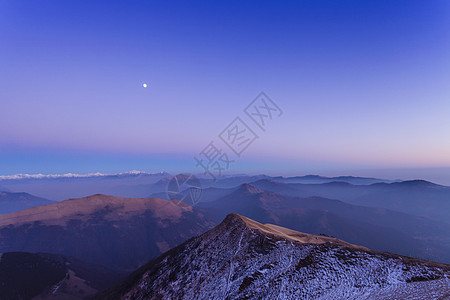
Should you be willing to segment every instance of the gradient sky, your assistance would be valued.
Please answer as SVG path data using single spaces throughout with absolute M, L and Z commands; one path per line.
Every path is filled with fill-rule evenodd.
M 0 1 L 0 175 L 21 173 L 114 172 L 135 169 L 149 171 L 196 171 L 192 157 L 198 153 L 226 127 L 261 90 L 266 93 L 285 111 L 282 116 L 270 123 L 266 132 L 257 131 L 259 137 L 231 167 L 230 172 L 276 173 L 280 175 L 367 170 L 450 168 L 450 1 L 325 1 L 319 0 L 297 1 Z M 387 171 L 382 176 L 395 176 Z

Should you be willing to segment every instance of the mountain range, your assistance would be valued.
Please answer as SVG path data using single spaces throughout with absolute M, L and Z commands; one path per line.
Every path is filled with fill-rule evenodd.
M 386 208 L 397 211 L 430 218 L 439 221 L 450 223 L 450 187 L 444 186 L 421 180 L 406 181 L 391 183 L 379 183 L 368 185 L 356 185 L 345 182 L 333 182 L 322 184 L 316 184 L 286 183 L 269 180 L 259 180 L 250 184 L 265 190 L 271 191 L 290 196 L 305 197 L 315 196 L 340 200 L 351 204 L 374 207 Z
M 175 204 L 171 201 L 153 198 L 123 198 L 101 195 L 96 195 L 79 199 L 72 199 L 52 204 L 31 208 L 15 213 L 0 215 L 0 253 L 15 251 L 53 253 L 78 258 L 87 262 L 99 263 L 111 268 L 123 271 L 130 271 L 146 262 L 150 259 L 179 244 L 191 237 L 202 233 L 214 225 L 200 212 L 186 205 Z
M 197 237 L 191 239 L 153 260 L 133 273 L 119 285 L 95 297 L 95 299 L 266 299 L 398 299 L 410 298 L 419 299 L 431 298 L 435 299 L 448 297 L 450 290 L 450 266 L 428 262 L 388 253 L 377 252 L 330 237 L 307 234 L 268 224 L 264 225 L 237 214 L 230 214 L 215 228 Z
M 55 202 L 23 192 L 15 193 L 10 192 L 0 191 L 0 215 L 3 214 L 20 211 L 25 209 L 48 204 L 55 203 Z
M 382 208 L 367 207 L 349 204 L 341 201 L 319 197 L 292 197 L 259 189 L 250 184 L 245 184 L 236 189 L 232 189 L 229 194 L 214 201 L 199 203 L 199 207 L 205 210 L 208 216 L 218 223 L 228 214 L 233 212 L 245 215 L 262 223 L 271 223 L 308 233 L 317 234 L 321 233 L 337 237 L 350 242 L 363 245 L 379 251 L 388 251 L 405 255 L 443 262 L 450 263 L 450 224 Z
M 139 172 L 132 173 L 50 176 L 24 176 L 17 178 L 1 178 L 0 206 L 0 251 L 7 260 L 0 259 L 0 279 L 9 282 L 8 274 L 17 274 L 31 278 L 36 270 L 29 266 L 42 266 L 49 277 L 29 279 L 34 294 L 21 294 L 14 288 L 3 291 L 19 299 L 49 299 L 57 297 L 71 299 L 84 299 L 110 286 L 119 279 L 138 268 L 126 281 L 109 292 L 113 296 L 128 294 L 130 298 L 163 297 L 187 298 L 193 295 L 221 298 L 271 298 L 275 290 L 288 299 L 309 295 L 313 298 L 333 298 L 343 291 L 351 298 L 355 295 L 382 295 L 385 299 L 397 293 L 407 295 L 411 289 L 448 290 L 447 266 L 439 263 L 450 263 L 450 188 L 421 180 L 405 181 L 385 181 L 372 178 L 304 176 L 292 177 L 272 177 L 264 175 L 223 177 L 214 183 L 203 177 L 198 178 L 196 190 L 202 193 L 198 203 L 182 203 L 177 198 L 190 193 L 189 188 L 178 194 L 168 192 L 168 184 L 175 178 L 179 181 L 189 175 L 170 176 L 166 173 L 151 174 Z M 233 263 L 228 274 L 243 264 L 245 276 L 232 275 L 224 288 L 216 277 L 194 277 L 199 270 L 190 275 L 185 274 L 186 265 L 179 266 L 177 258 L 170 258 L 170 265 L 157 265 L 162 257 L 168 257 L 194 240 L 207 242 L 206 250 L 198 251 L 187 245 L 194 253 L 182 259 L 188 261 L 208 259 L 208 263 L 217 266 L 218 277 L 224 276 L 220 253 L 228 254 L 241 248 L 231 241 L 215 236 L 207 243 L 212 232 L 221 232 L 225 237 L 230 234 L 222 229 L 228 224 L 242 224 L 253 232 L 263 232 L 254 239 L 263 240 L 263 250 L 257 250 L 252 235 L 244 234 L 242 240 L 247 246 L 249 265 L 245 262 Z M 300 274 L 311 274 L 317 270 L 316 261 L 319 266 L 333 269 L 335 273 L 319 272 L 325 281 L 301 277 L 291 269 L 287 279 L 274 258 L 284 262 L 284 256 L 297 258 L 296 265 L 302 265 L 301 260 L 314 261 L 314 268 Z M 171 282 L 172 287 L 164 287 L 157 274 L 172 274 L 171 264 L 181 271 L 181 278 L 195 280 L 196 292 L 180 286 L 177 274 L 163 280 Z M 29 194 L 30 191 L 54 197 L 74 194 L 78 197 L 58 202 Z M 274 265 L 247 273 L 251 263 L 258 265 L 254 257 L 265 257 L 267 265 Z M 203 294 L 202 281 L 220 287 L 221 293 Z M 306 284 L 303 291 L 285 287 L 298 284 L 297 279 Z M 356 276 L 375 276 L 361 285 Z M 375 266 L 369 275 L 360 267 L 366 265 Z M 85 195 L 94 191 L 109 191 L 113 196 L 103 194 Z M 342 282 L 332 279 L 332 275 L 344 277 L 351 281 Z M 143 287 L 131 288 L 142 275 Z M 332 287 L 330 291 L 321 290 L 316 283 Z M 89 278 L 84 271 L 90 264 L 93 268 Z M 301 253 L 311 248 L 313 252 L 302 258 Z M 388 277 L 379 268 L 391 270 Z M 358 269 L 349 268 L 355 259 Z M 264 248 L 274 240 L 276 247 Z M 15 287 L 19 280 L 4 285 Z M 416 269 L 412 274 L 407 272 L 412 265 Z M 396 275 L 391 267 L 403 271 Z M 83 266 L 74 271 L 73 266 Z M 238 291 L 234 286 L 240 281 Z M 2 260 L 6 269 L 1 270 Z M 75 278 L 76 289 L 71 279 Z M 152 289 L 162 294 L 153 294 Z M 336 285 L 345 287 L 342 291 Z
M 3 188 L 13 192 L 26 192 L 41 197 L 55 201 L 60 201 L 72 198 L 79 198 L 90 195 L 97 194 L 109 194 L 121 197 L 144 197 L 156 191 L 151 189 L 151 185 L 164 178 L 170 177 L 169 173 L 163 172 L 151 173 L 136 171 L 114 174 L 91 173 L 93 174 L 75 174 L 47 175 L 37 174 L 33 175 L 23 174 L 8 176 L 0 176 L 0 184 Z
M 337 200 L 318 197 L 293 197 L 259 189 L 250 184 L 244 184 L 236 188 L 228 189 L 215 189 L 221 196 L 216 200 L 200 203 L 194 207 L 175 200 L 166 200 L 155 198 L 124 198 L 102 195 L 96 195 L 32 208 L 15 213 L 0 215 L 0 252 L 20 251 L 53 253 L 76 257 L 86 261 L 98 262 L 109 267 L 129 271 L 193 236 L 200 234 L 218 224 L 227 214 L 235 212 L 247 216 L 260 222 L 275 224 L 311 234 L 324 234 L 335 237 L 379 251 L 386 251 L 450 264 L 450 224 L 386 209 L 353 205 Z
M 0 176 L 0 191 L 25 192 L 44 198 L 56 201 L 61 201 L 70 198 L 78 198 L 94 194 L 107 194 L 122 197 L 142 198 L 157 193 L 163 193 L 165 197 L 167 190 L 167 183 L 173 176 L 165 172 L 161 172 L 151 173 L 139 171 L 131 171 L 117 174 L 104 174 L 100 173 L 84 174 L 63 174 L 59 175 L 27 174 L 22 174 L 7 176 Z M 264 179 L 287 183 L 326 183 L 336 181 L 341 181 L 356 184 L 383 183 L 389 183 L 393 181 L 389 180 L 349 176 L 331 177 L 326 177 L 315 175 L 288 177 L 273 177 L 265 175 L 250 175 L 224 176 L 215 181 L 198 174 L 197 176 L 204 188 L 212 187 L 221 188 L 231 188 L 242 184 Z M 179 174 L 175 176 L 181 176 L 184 174 Z

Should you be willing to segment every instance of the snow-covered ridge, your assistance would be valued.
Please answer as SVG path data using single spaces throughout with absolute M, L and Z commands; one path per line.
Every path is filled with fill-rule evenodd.
M 368 249 L 346 246 L 344 242 L 336 243 L 311 240 L 307 241 L 301 232 L 295 233 L 289 229 L 264 225 L 236 214 L 229 214 L 220 225 L 198 237 L 189 240 L 152 261 L 128 278 L 126 284 L 101 294 L 96 299 L 106 300 L 115 299 L 253 299 L 416 299 L 447 299 L 450 288 L 450 266 L 387 253 L 374 252 Z M 292 237 L 300 237 L 298 241 Z M 322 236 L 315 236 L 318 240 Z
M 128 172 L 118 173 L 99 173 L 101 172 L 82 174 L 73 173 L 57 174 L 22 174 L 8 175 L 0 176 L 0 180 L 10 180 L 31 179 L 45 179 L 68 178 L 84 178 L 97 177 L 116 176 L 139 175 L 155 175 L 160 174 L 164 175 L 167 172 L 158 172 L 152 173 L 141 171 L 133 170 Z

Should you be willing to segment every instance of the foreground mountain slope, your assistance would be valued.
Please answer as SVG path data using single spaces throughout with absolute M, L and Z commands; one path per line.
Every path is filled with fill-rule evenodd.
M 117 283 L 126 276 L 124 274 L 113 271 L 100 265 L 91 263 L 86 263 L 76 259 L 53 254 L 17 252 L 8 252 L 0 255 L 0 299 L 4 300 L 49 299 L 84 299 Z
M 395 296 L 431 299 L 450 295 L 450 266 L 410 258 L 392 254 L 375 252 L 363 247 L 350 244 L 330 237 L 309 235 L 272 225 L 264 225 L 236 214 L 229 214 L 220 225 L 202 235 L 191 239 L 150 262 L 129 276 L 123 283 L 108 291 L 98 295 L 95 299 L 289 299 L 371 299 L 391 299 Z
M 3 192 L 0 189 L 0 214 L 3 214 L 15 212 L 26 209 L 38 206 L 54 203 L 54 202 L 47 199 L 41 198 L 27 193 L 19 192 L 21 193 Z
M 199 203 L 218 224 L 228 214 L 233 212 L 244 215 L 263 223 L 271 223 L 301 231 L 316 234 L 324 233 L 353 243 L 363 245 L 375 250 L 392 252 L 450 264 L 450 224 L 438 222 L 424 218 L 379 208 L 366 207 L 353 205 L 336 200 L 317 197 L 303 198 L 286 196 L 276 193 L 264 191 L 248 184 L 244 184 L 238 189 L 226 196 L 216 201 Z
M 171 201 L 153 198 L 121 198 L 103 195 L 96 195 L 88 197 L 68 200 L 53 204 L 33 208 L 10 214 L 0 215 L 0 252 L 24 251 L 29 252 L 43 252 L 61 254 L 74 257 L 90 262 L 97 262 L 112 268 L 123 270 L 132 270 L 189 238 L 204 232 L 214 226 L 205 219 L 203 214 L 189 206 L 176 205 Z

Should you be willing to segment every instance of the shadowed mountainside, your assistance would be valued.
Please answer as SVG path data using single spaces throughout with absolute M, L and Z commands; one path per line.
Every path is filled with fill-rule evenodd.
M 98 292 L 110 287 L 124 278 L 127 274 L 114 271 L 100 265 L 93 263 L 87 263 L 74 258 L 70 258 L 54 254 L 17 252 L 8 252 L 0 255 L 0 299 L 7 300 L 48 299 L 84 299 L 93 295 Z
M 121 270 L 132 270 L 152 258 L 192 237 L 205 231 L 213 226 L 204 216 L 201 212 L 186 205 L 177 205 L 170 201 L 153 198 L 121 198 L 103 195 L 96 195 L 88 197 L 68 200 L 53 204 L 33 208 L 10 214 L 0 215 L 0 252 L 22 251 L 29 252 L 43 252 L 60 254 L 79 258 L 88 262 L 95 262 Z

